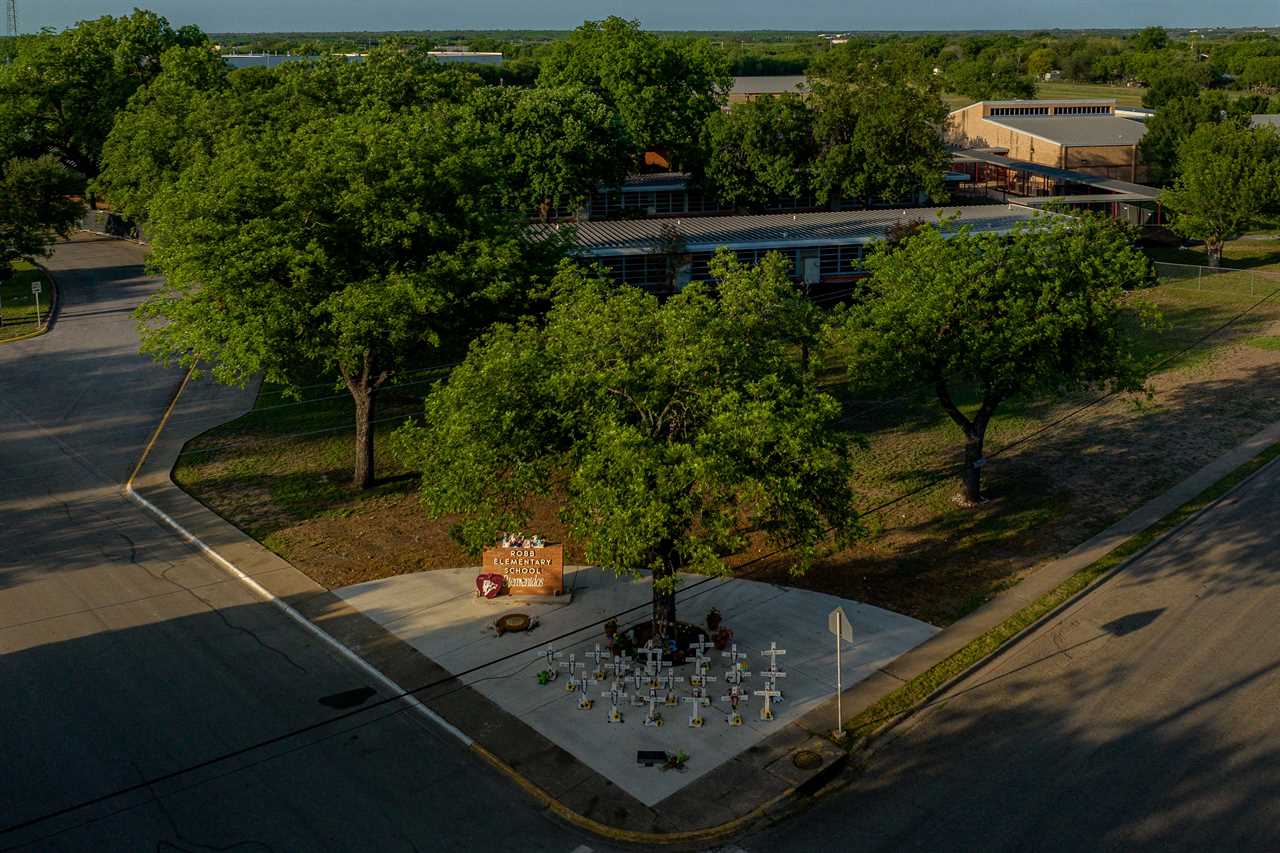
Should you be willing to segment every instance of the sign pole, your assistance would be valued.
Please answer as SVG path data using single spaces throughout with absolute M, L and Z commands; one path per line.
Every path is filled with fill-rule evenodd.
M 38 328 L 40 325 L 40 320 L 41 314 L 40 307 L 39 290 L 35 294 L 35 302 L 37 326 Z
M 842 642 L 853 642 L 853 628 L 842 608 L 838 607 L 829 614 L 828 621 L 828 628 L 835 637 L 836 649 L 836 687 L 837 709 L 837 724 L 832 733 L 833 739 L 838 742 L 842 741 L 846 734 L 843 728 L 842 689 L 842 653 L 841 646 Z
M 838 632 L 835 637 L 836 650 L 837 676 L 837 725 L 834 730 L 837 738 L 841 738 L 843 734 L 842 693 L 841 658 L 841 638 Z

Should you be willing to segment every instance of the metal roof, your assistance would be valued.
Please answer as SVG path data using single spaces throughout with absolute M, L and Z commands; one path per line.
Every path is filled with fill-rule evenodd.
M 664 227 L 673 229 L 681 235 L 689 251 L 713 251 L 722 247 L 736 249 L 866 244 L 882 238 L 894 224 L 915 220 L 936 223 L 942 218 L 954 218 L 953 228 L 966 225 L 977 231 L 1005 233 L 1018 223 L 1031 219 L 1038 213 L 1025 206 L 1010 204 L 966 206 L 945 208 L 878 209 L 857 211 L 625 220 L 581 222 L 571 226 L 543 225 L 531 226 L 535 234 L 545 234 L 564 226 L 576 228 L 575 240 L 580 251 L 594 255 L 649 254 L 663 237 Z
M 1041 99 L 1013 99 L 980 101 L 976 103 L 992 106 L 1063 105 L 1071 106 L 1078 105 L 1095 105 L 1116 104 L 1116 98 L 1093 98 L 1075 99 L 1067 98 L 1061 99 L 1043 98 Z
M 1271 126 L 1272 127 L 1280 128 L 1280 114 L 1255 114 L 1251 116 L 1251 127 Z
M 1092 186 L 1111 193 L 1122 193 L 1140 195 L 1151 200 L 1159 199 L 1160 193 L 1158 189 L 1135 183 L 1076 171 L 1015 160 L 987 151 L 974 149 L 958 152 L 953 155 L 953 162 L 980 162 L 1070 182 Z
M 807 79 L 804 75 L 763 75 L 761 76 L 744 76 L 734 77 L 730 95 L 741 95 L 795 93 L 799 93 L 799 87 L 805 84 Z
M 1140 142 L 1147 129 L 1141 122 L 1109 115 L 1072 115 L 1068 116 L 1011 116 L 985 117 L 985 121 L 1037 137 L 1067 147 L 1089 147 L 1115 145 L 1135 145 Z

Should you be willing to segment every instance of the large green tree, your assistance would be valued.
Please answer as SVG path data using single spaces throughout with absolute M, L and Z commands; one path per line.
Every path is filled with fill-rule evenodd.
M 1223 243 L 1240 235 L 1252 225 L 1262 213 L 1280 202 L 1280 135 L 1271 127 L 1251 129 L 1232 122 L 1217 124 L 1203 124 L 1182 143 L 1179 149 L 1178 176 L 1173 186 L 1163 194 L 1163 203 L 1173 214 L 1171 226 L 1176 233 L 1205 241 L 1210 266 L 1218 266 L 1221 261 Z
M 631 138 L 641 150 L 666 152 L 674 168 L 689 168 L 696 160 L 700 135 L 705 119 L 723 106 L 732 80 L 726 55 L 704 39 L 683 41 L 661 38 L 640 29 L 639 22 L 610 17 L 602 21 L 587 21 L 562 41 L 555 43 L 542 59 L 539 86 L 558 86 L 569 83 L 581 84 L 603 97 L 618 113 Z
M 812 323 L 778 255 L 748 269 L 726 252 L 713 260 L 717 286 L 694 283 L 665 301 L 639 289 L 619 286 L 566 264 L 557 278 L 557 294 L 546 320 L 497 326 L 473 346 L 465 361 L 426 401 L 424 423 L 400 428 L 397 445 L 404 462 L 420 469 L 422 502 L 430 516 L 458 515 L 454 536 L 474 554 L 501 533 L 527 524 L 533 496 L 565 493 L 562 518 L 591 561 L 623 573 L 653 572 L 653 619 L 657 634 L 671 638 L 679 571 L 726 573 L 725 556 L 742 550 L 754 534 L 795 550 L 805 567 L 833 527 L 842 540 L 856 532 L 847 438 L 839 428 L 840 408 L 796 355 L 797 323 Z
M 1177 175 L 1179 146 L 1202 124 L 1223 122 L 1232 116 L 1233 112 L 1225 93 L 1206 91 L 1192 97 L 1176 97 L 1168 101 L 1146 122 L 1147 130 L 1140 143 L 1141 158 L 1148 170 L 1148 181 L 1159 186 L 1168 186 Z
M 470 135 L 498 160 L 493 166 L 505 177 L 502 190 L 504 201 L 512 210 L 523 212 L 537 210 L 544 222 L 553 208 L 579 208 L 596 185 L 618 186 L 626 176 L 635 147 L 615 111 L 600 97 L 579 83 L 529 89 L 493 86 L 476 89 L 468 103 Z
M 88 180 L 98 176 L 101 151 L 118 111 L 124 108 L 133 94 L 161 72 L 161 57 L 170 47 L 206 45 L 205 36 L 193 26 L 174 30 L 163 17 L 137 9 L 130 16 L 115 18 L 108 16 L 84 22 L 59 33 L 46 32 L 17 40 L 16 56 L 9 63 L 0 65 L 0 160 L 15 156 L 37 157 L 50 153 Z
M 810 188 L 810 172 L 816 153 L 813 131 L 813 115 L 802 96 L 788 93 L 735 105 L 732 110 L 711 115 L 707 123 L 706 179 L 718 197 L 735 205 L 759 209 L 773 198 L 803 196 Z
M 963 494 L 970 503 L 982 501 L 981 476 L 987 427 L 1001 405 L 1020 395 L 1057 394 L 1101 384 L 1119 388 L 1139 388 L 1141 366 L 1133 351 L 1132 327 L 1124 321 L 1125 289 L 1150 281 L 1150 265 L 1125 230 L 1102 219 L 1053 217 L 1034 222 L 1005 237 L 929 226 L 869 257 L 871 274 L 867 296 L 834 322 L 829 333 L 845 351 L 852 379 L 871 386 L 891 381 L 895 390 L 922 385 L 933 390 L 943 410 L 964 435 Z
M 530 251 L 540 248 L 523 239 L 521 227 L 497 211 L 485 162 L 456 130 L 460 123 L 454 107 L 393 111 L 382 107 L 316 118 L 298 128 L 268 126 L 252 133 L 232 132 L 217 141 L 214 156 L 195 161 L 150 204 L 154 268 L 165 277 L 165 287 L 138 310 L 144 351 L 191 367 L 205 363 L 220 382 L 243 383 L 256 374 L 291 388 L 315 371 L 340 376 L 356 407 L 354 485 L 365 488 L 374 480 L 372 424 L 377 391 L 406 364 L 420 363 L 470 316 L 483 315 L 484 300 L 501 298 L 522 285 Z
M 950 160 L 940 131 L 948 113 L 934 82 L 903 82 L 875 71 L 853 81 L 819 80 L 813 83 L 814 132 L 818 153 L 813 166 L 813 186 L 820 201 L 835 199 L 864 202 L 868 206 L 875 202 L 913 200 L 921 194 L 935 201 L 945 198 L 943 175 Z
M 83 212 L 83 205 L 73 197 L 81 179 L 49 155 L 36 159 L 14 158 L 0 165 L 0 279 L 8 278 L 11 262 L 20 259 L 33 260 L 47 255 L 54 235 L 68 236 Z

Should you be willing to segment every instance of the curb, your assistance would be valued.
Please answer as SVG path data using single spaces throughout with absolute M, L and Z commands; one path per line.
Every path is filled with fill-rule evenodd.
M 404 700 L 406 704 L 459 740 L 465 747 L 512 780 L 526 793 L 563 820 L 599 836 L 630 843 L 673 844 L 702 841 L 730 834 L 756 819 L 793 795 L 796 789 L 791 788 L 743 816 L 718 826 L 678 833 L 648 833 L 614 828 L 580 814 L 525 777 L 507 763 L 427 707 L 401 686 L 288 604 L 263 587 L 166 513 L 135 491 L 134 483 L 166 426 L 192 377 L 192 370 L 187 370 L 122 489 L 122 493 L 174 531 L 184 540 L 263 599 L 277 606 L 285 615 L 332 648 L 342 657 Z
M 1082 588 L 1019 630 L 997 646 L 951 677 L 906 709 L 890 715 L 875 729 L 859 737 L 850 744 L 850 753 L 874 751 L 879 742 L 899 726 L 933 705 L 941 696 L 978 670 L 1003 656 L 1028 636 L 1066 613 L 1099 587 L 1129 568 L 1132 564 L 1200 518 L 1204 513 L 1217 506 L 1243 488 L 1273 465 L 1280 462 L 1280 455 L 1267 459 L 1222 493 L 1211 498 L 1172 526 L 1155 534 L 1150 541 L 1090 581 Z M 1200 499 L 1203 494 L 1213 489 L 1262 457 L 1280 450 L 1280 441 L 1273 441 L 1155 521 L 1145 529 L 1134 531 L 1129 538 L 1117 544 L 1114 549 L 1063 579 L 1060 584 L 1024 606 L 1030 607 L 1043 598 L 1052 595 L 1063 584 L 1105 559 L 1128 542 L 1180 511 L 1183 507 Z M 980 640 L 985 633 L 972 638 L 969 642 Z M 1007 619 L 1014 619 L 1019 611 L 1014 611 Z M 950 656 L 937 662 L 935 666 L 944 663 Z M 989 631 L 996 631 L 1003 620 Z M 952 654 L 958 654 L 967 644 Z
M 398 684 L 350 648 L 262 586 L 168 514 L 135 491 L 134 484 L 177 406 L 192 377 L 189 369 L 176 389 L 165 411 L 122 488 L 121 492 L 234 578 L 247 586 L 262 599 L 275 605 L 287 616 L 330 647 L 343 658 L 387 688 L 426 718 L 455 737 L 471 752 L 515 783 L 521 790 L 563 821 L 599 837 L 624 843 L 663 846 L 706 842 L 740 832 L 752 823 L 767 817 L 799 795 L 819 790 L 848 763 L 847 753 L 829 763 L 817 775 L 798 786 L 790 786 L 746 813 L 721 824 L 696 829 L 666 833 L 650 832 L 613 827 L 579 813 L 433 711 Z
M 49 284 L 52 298 L 44 323 L 35 331 L 11 338 L 0 339 L 0 346 L 30 340 L 48 333 L 55 325 L 57 316 L 61 306 L 60 292 L 54 279 L 46 269 L 41 264 L 34 264 L 45 281 Z

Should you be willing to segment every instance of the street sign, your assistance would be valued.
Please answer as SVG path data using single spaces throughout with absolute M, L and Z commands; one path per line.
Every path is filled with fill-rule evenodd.
M 37 295 L 42 292 L 42 284 L 39 282 L 33 282 L 31 285 L 31 293 Z
M 829 614 L 828 623 L 828 630 L 839 639 L 852 643 L 853 641 L 853 628 L 842 608 L 838 607 Z
M 842 684 L 841 641 L 853 643 L 853 628 L 842 608 L 838 607 L 829 614 L 828 621 L 828 629 L 836 637 L 836 686 L 837 708 L 837 726 L 832 735 L 838 741 L 844 738 L 842 706 Z

